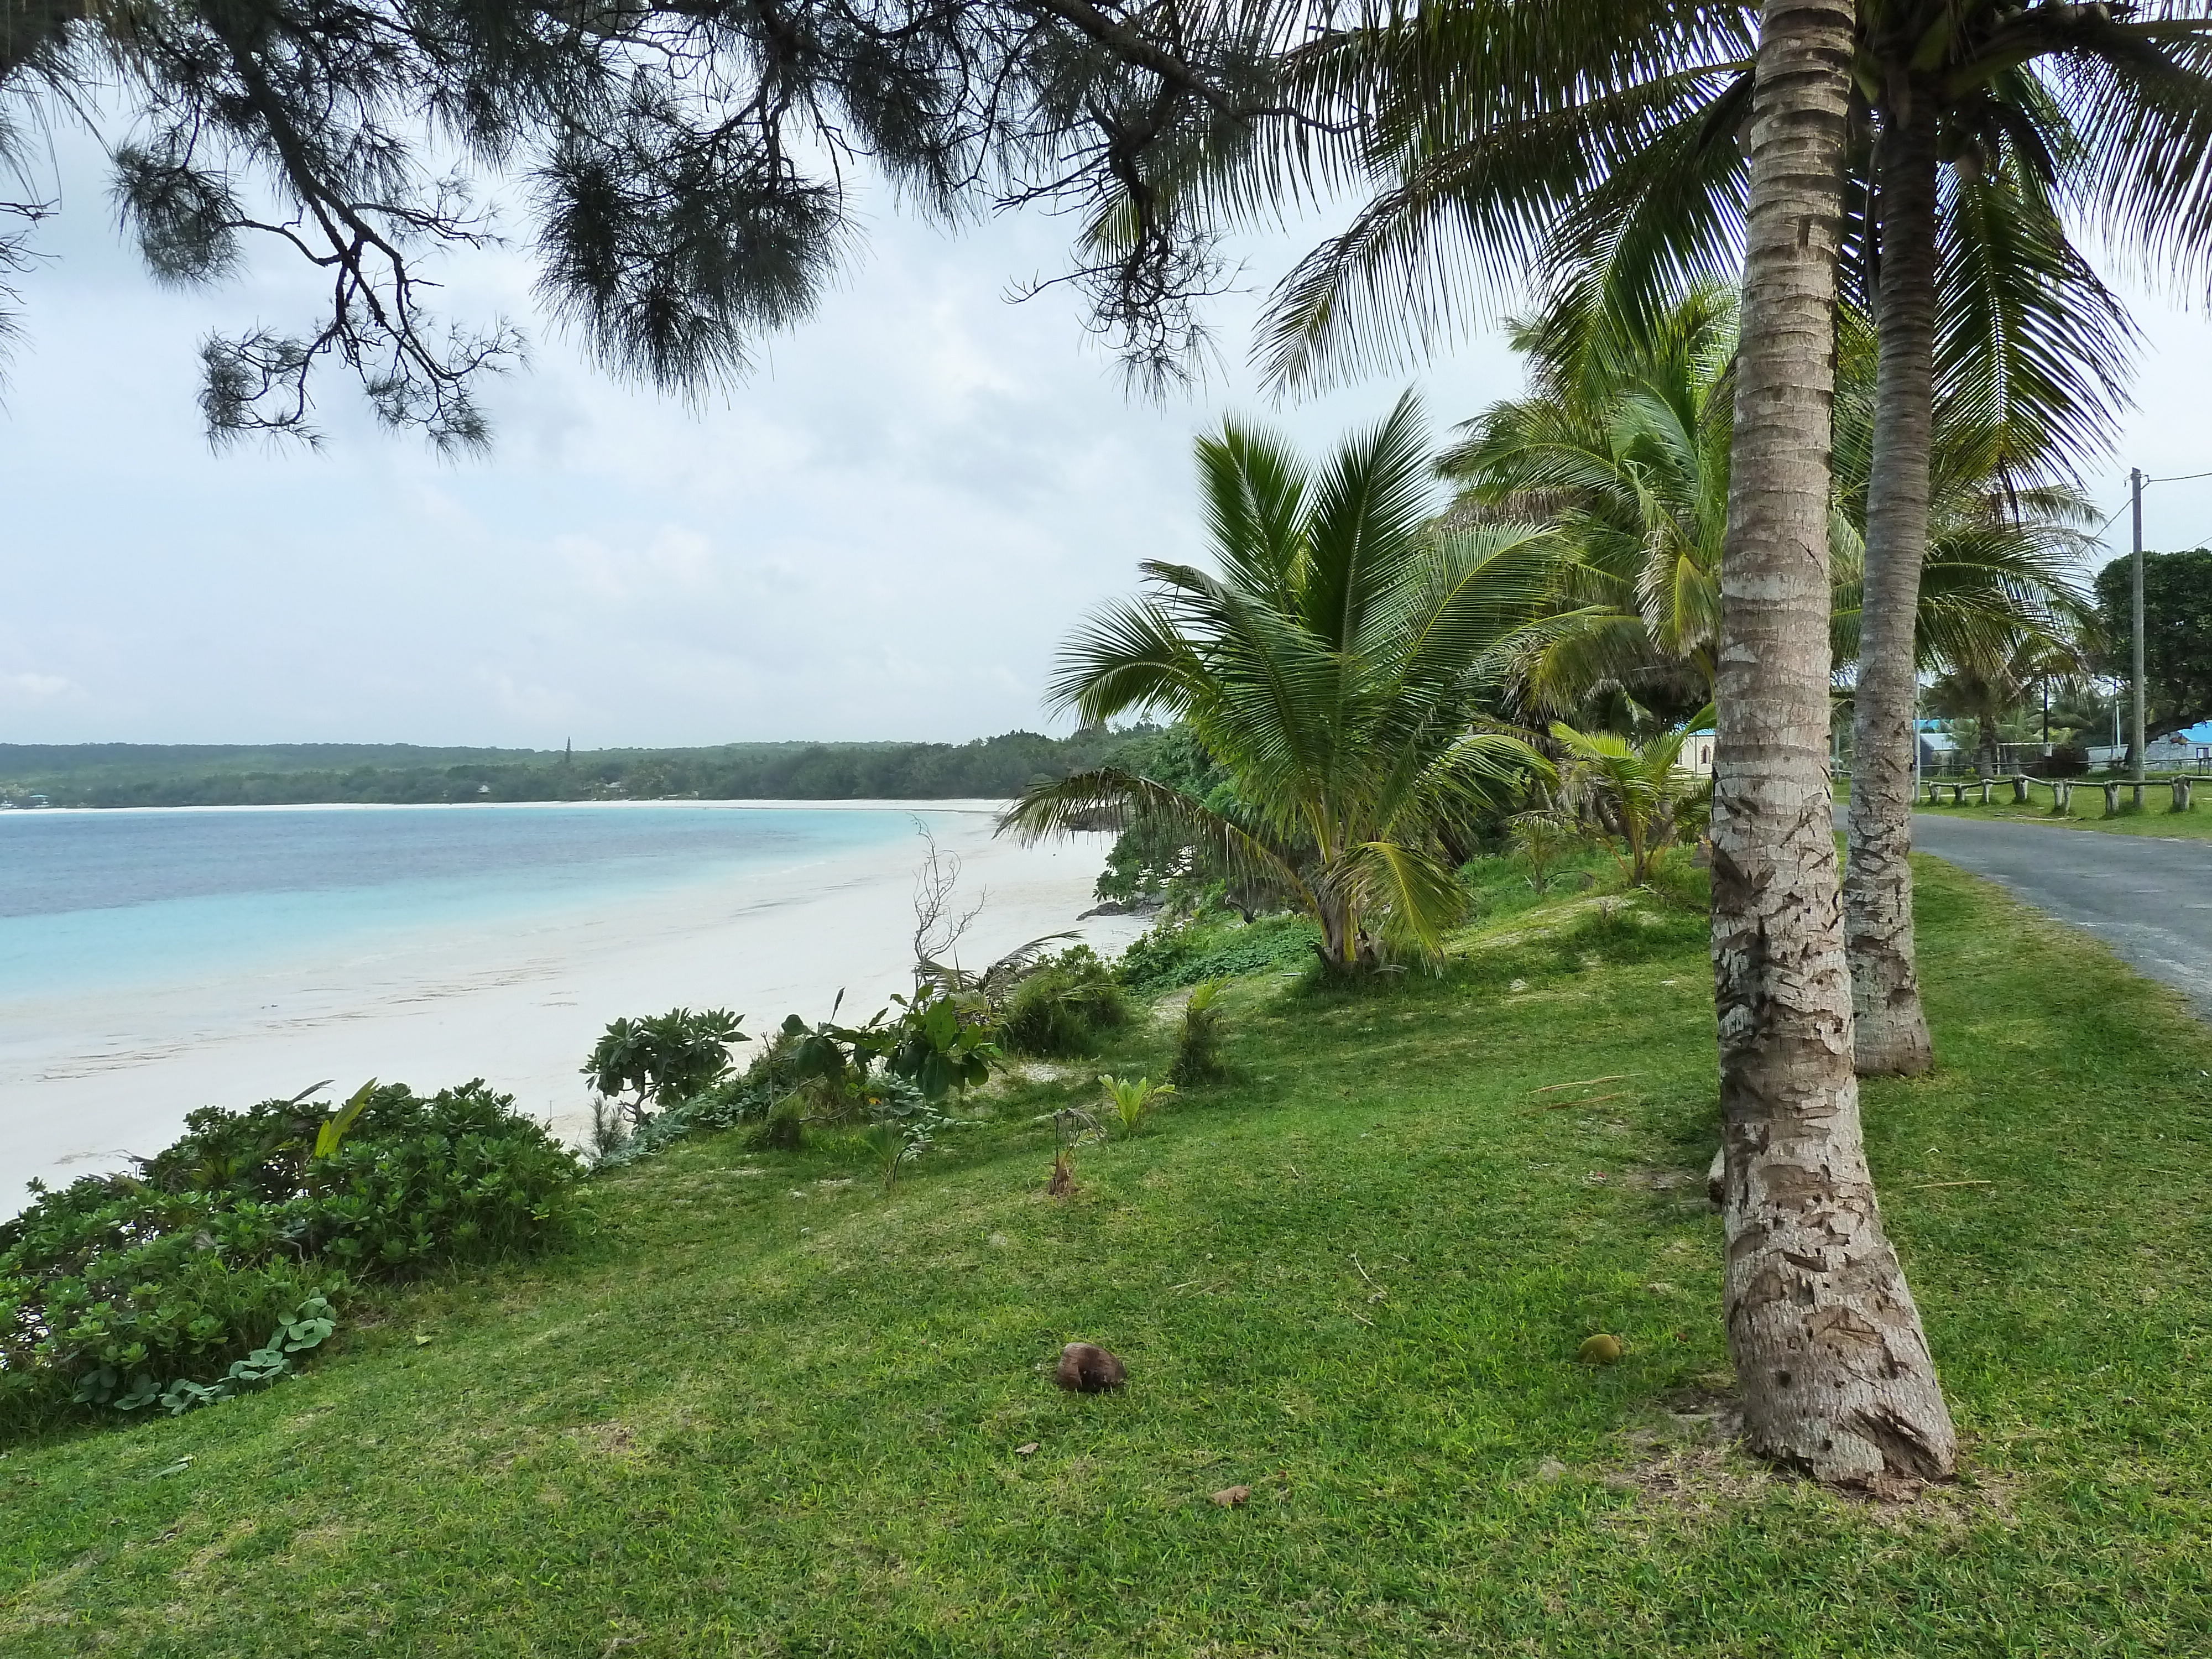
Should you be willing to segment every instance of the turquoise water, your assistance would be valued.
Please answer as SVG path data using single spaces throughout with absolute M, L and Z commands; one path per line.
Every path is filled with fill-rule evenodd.
M 440 926 L 494 927 L 750 870 L 788 868 L 914 838 L 913 813 L 897 810 L 775 810 L 683 805 L 424 807 L 0 813 L 0 999 L 160 981 L 330 947 L 373 946 L 379 936 Z

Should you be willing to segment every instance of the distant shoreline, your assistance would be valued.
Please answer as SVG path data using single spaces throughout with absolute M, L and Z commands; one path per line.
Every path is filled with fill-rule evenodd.
M 58 805 L 28 807 L 0 805 L 0 819 L 129 814 L 427 811 L 455 811 L 578 809 L 623 811 L 651 808 L 784 811 L 890 811 L 998 815 L 1008 808 L 1009 799 L 977 798 L 773 799 L 672 797 L 660 799 L 494 801 L 482 800 L 404 802 L 345 801 L 105 806 Z
M 662 750 L 428 750 L 399 745 L 0 745 L 0 803 L 27 810 L 393 805 L 580 804 L 676 802 L 910 805 L 1006 799 L 1040 780 L 1062 778 L 1108 765 L 1144 771 L 1177 736 L 1148 726 L 1112 730 L 1091 726 L 1061 738 L 1020 730 L 967 743 L 771 743 Z

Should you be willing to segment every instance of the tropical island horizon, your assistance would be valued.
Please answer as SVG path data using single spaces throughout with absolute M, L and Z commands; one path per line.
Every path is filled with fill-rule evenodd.
M 890 740 L 773 740 L 686 746 L 541 749 L 349 743 L 231 744 L 0 744 L 0 810 L 34 806 L 92 808 L 680 799 L 945 799 L 1012 798 L 1033 783 L 1108 764 L 1140 764 L 1160 729 L 1144 723 L 1119 728 L 1087 727 L 1061 738 L 1022 729 L 958 743 Z

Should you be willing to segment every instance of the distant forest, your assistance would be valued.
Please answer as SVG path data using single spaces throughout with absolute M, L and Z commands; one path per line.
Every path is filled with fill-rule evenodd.
M 429 748 L 410 745 L 298 744 L 292 745 L 0 744 L 0 801 L 10 805 L 119 807 L 349 803 L 407 804 L 672 799 L 799 799 L 1006 798 L 1031 783 L 1109 763 L 1142 767 L 1163 735 L 1149 726 L 1120 731 L 1091 728 L 1061 739 L 1020 731 L 959 744 L 905 743 L 754 743 L 702 748 L 583 751 Z

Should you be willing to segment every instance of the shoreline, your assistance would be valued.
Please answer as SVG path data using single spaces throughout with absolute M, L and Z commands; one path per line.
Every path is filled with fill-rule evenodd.
M 499 921 L 419 927 L 136 990 L 20 999 L 0 1008 L 0 1217 L 27 1202 L 27 1178 L 58 1185 L 167 1145 L 191 1109 L 288 1097 L 324 1077 L 337 1098 L 371 1075 L 428 1092 L 479 1077 L 573 1143 L 589 1129 L 583 1059 L 609 1021 L 684 1006 L 729 1006 L 759 1038 L 791 1012 L 821 1018 L 842 988 L 847 1014 L 861 1018 L 910 983 L 915 837 L 769 869 L 719 872 L 652 893 L 607 896 Z M 1145 928 L 1143 918 L 1098 917 L 1080 923 L 1109 838 L 1090 835 L 1026 848 L 993 838 L 994 801 L 947 812 L 934 823 L 940 846 L 963 860 L 963 895 L 986 903 L 959 956 L 978 963 L 1038 936 L 1067 931 L 1103 951 L 1119 950 Z
M 13 815 L 32 817 L 202 813 L 272 813 L 315 811 L 478 811 L 561 809 L 630 810 L 647 808 L 786 811 L 890 811 L 998 816 L 1012 803 L 987 798 L 842 798 L 831 799 L 671 797 L 624 799 L 497 801 L 249 803 L 175 805 L 0 807 L 0 822 Z

